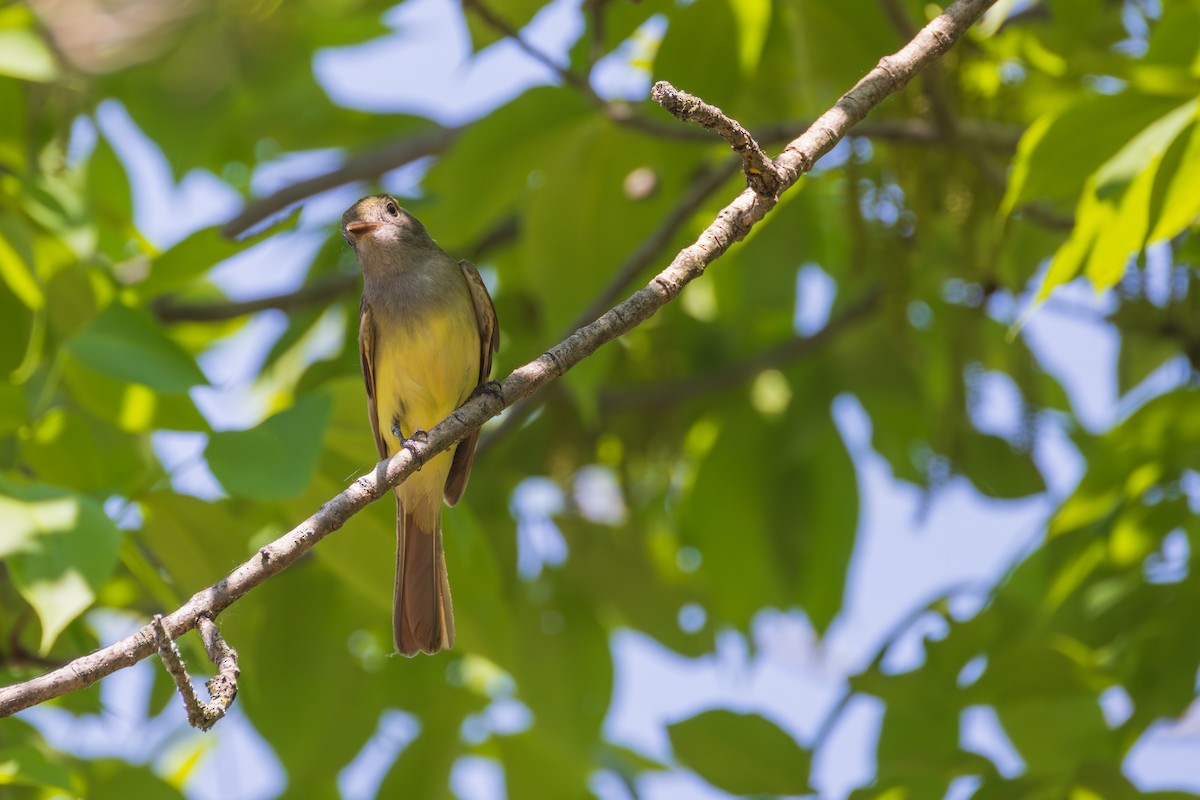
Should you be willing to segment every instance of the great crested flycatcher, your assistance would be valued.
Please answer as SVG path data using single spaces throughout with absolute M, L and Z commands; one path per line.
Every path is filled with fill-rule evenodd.
M 454 260 L 435 243 L 422 224 L 387 195 L 375 195 L 356 202 L 342 217 L 342 235 L 355 251 L 363 270 L 364 284 L 360 315 L 360 359 L 366 386 L 368 414 L 380 459 L 397 452 L 408 437 L 419 435 L 447 417 L 487 380 L 499 338 L 497 320 L 491 297 L 472 263 Z M 464 494 L 478 438 L 478 430 L 444 453 L 438 454 L 397 488 L 397 555 L 393 623 L 395 648 L 402 654 L 431 653 L 454 646 L 454 619 L 442 544 L 441 501 L 453 506 Z

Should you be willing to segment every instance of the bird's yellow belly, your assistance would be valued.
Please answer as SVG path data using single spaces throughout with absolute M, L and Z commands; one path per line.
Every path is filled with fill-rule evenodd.
M 402 442 L 393 429 L 395 421 L 402 437 L 410 437 L 417 430 L 427 431 L 448 416 L 467 399 L 478 383 L 480 347 L 473 309 L 467 308 L 470 314 L 447 311 L 425 315 L 419 324 L 401 325 L 377 332 L 375 367 L 377 416 L 380 432 L 390 454 L 397 452 Z M 435 457 L 399 487 L 401 500 L 433 500 L 432 507 L 437 509 L 452 460 L 453 448 Z

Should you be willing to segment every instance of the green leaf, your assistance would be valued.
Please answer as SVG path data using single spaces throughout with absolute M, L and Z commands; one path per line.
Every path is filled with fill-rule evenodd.
M 28 154 L 25 150 L 24 143 L 28 131 L 27 113 L 24 86 L 16 81 L 0 81 L 0 106 L 5 112 L 0 118 L 0 164 L 4 164 L 18 174 L 26 169 Z
M 1119 756 L 1119 745 L 1109 733 L 1097 696 L 1081 691 L 1069 694 L 1018 699 L 999 705 L 996 709 L 1005 730 L 1025 762 L 1030 775 L 1050 773 L 1068 773 L 1078 764 L 1090 761 L 1105 761 Z
M 33 474 L 53 479 L 59 484 L 79 491 L 96 492 L 127 492 L 150 470 L 157 466 L 142 448 L 142 443 L 138 438 L 117 430 L 84 414 L 60 408 L 54 408 L 42 415 L 21 440 L 21 453 Z
M 1029 452 L 1019 452 L 1000 437 L 973 432 L 964 438 L 956 462 L 968 479 L 984 494 L 999 499 L 1017 499 L 1044 492 L 1046 488 L 1045 483 Z
M 337 776 L 369 740 L 384 709 L 397 708 L 422 716 L 420 736 L 409 748 L 427 738 L 436 740 L 436 750 L 451 746 L 450 759 L 460 750 L 458 736 L 465 713 L 479 709 L 487 701 L 446 685 L 447 666 L 457 652 L 418 659 L 387 658 L 392 651 L 389 616 L 362 605 L 359 593 L 321 568 L 318 561 L 307 558 L 257 589 L 256 602 L 222 617 L 222 631 L 230 642 L 236 642 L 243 664 L 257 664 L 257 670 L 244 670 L 238 702 L 287 768 L 296 797 L 337 797 Z M 413 796 L 444 796 L 432 787 L 448 787 L 448 768 L 440 751 L 430 764 L 411 758 L 403 770 L 421 790 Z M 328 646 L 313 647 L 304 669 L 294 669 L 295 653 L 313 630 L 322 631 Z M 345 682 L 338 692 L 311 692 L 313 674 L 341 675 Z M 401 797 L 388 778 L 380 792 L 381 797 Z M 312 730 L 338 730 L 336 737 L 313 737 Z
M 1166 156 L 1156 176 L 1155 194 L 1157 201 L 1155 210 L 1160 212 L 1151 216 L 1153 227 L 1148 237 L 1150 243 L 1172 238 L 1196 223 L 1197 218 L 1200 214 L 1200 193 L 1195 190 L 1200 184 L 1200 122 L 1194 122 L 1180 136 L 1177 143 L 1182 145 L 1177 152 Z
M 813 115 L 829 107 L 877 63 L 882 54 L 893 52 L 898 43 L 895 31 L 873 0 L 840 0 L 836 2 L 806 3 L 786 2 L 774 3 L 774 14 L 756 84 L 775 84 L 774 92 L 760 98 L 756 107 L 766 119 L 777 120 L 787 113 L 798 116 Z M 721 69 L 717 59 L 697 59 L 694 53 L 708 50 L 692 50 L 692 60 L 706 69 Z M 707 100 L 729 110 L 725 104 L 731 100 L 705 96 Z M 740 86 L 738 93 L 761 91 L 754 84 Z M 792 101 L 779 108 L 778 104 L 783 98 Z M 678 43 L 686 52 L 687 40 Z
M 4 558 L 17 589 L 37 613 L 42 627 L 41 652 L 47 653 L 63 629 L 91 605 L 116 566 L 120 535 L 99 505 L 91 499 L 57 487 L 38 484 L 21 484 L 0 477 L 0 558 Z
M 733 7 L 737 4 L 724 0 L 697 0 L 673 13 L 669 28 L 657 52 L 652 72 L 656 80 L 667 80 L 680 89 L 690 92 L 721 107 L 730 114 L 736 114 L 739 105 L 736 88 L 743 78 L 731 65 L 739 63 L 739 46 L 747 47 L 739 38 L 740 28 Z M 705 53 L 705 58 L 697 58 L 696 53 Z M 747 49 L 746 56 L 753 54 Z
M 371 469 L 378 459 L 367 416 L 362 378 L 355 374 L 328 381 L 319 390 L 331 400 L 317 465 L 305 490 L 286 500 L 281 506 L 291 519 L 304 519 L 317 506 L 344 489 L 348 480 Z M 396 504 L 386 500 L 373 504 L 347 522 L 345 534 L 327 538 L 318 549 L 315 556 L 321 564 L 357 593 L 359 605 L 385 617 L 392 612 L 395 566 Z M 458 561 L 451 558 L 458 535 L 452 533 L 446 536 L 447 561 L 456 576 Z M 456 531 L 444 516 L 442 529 Z M 460 592 L 456 584 L 454 597 L 457 602 Z
M 300 218 L 298 209 L 284 219 L 253 235 L 233 241 L 221 233 L 220 226 L 207 227 L 193 233 L 152 259 L 149 275 L 134 287 L 140 297 L 147 300 L 162 294 L 180 289 L 207 273 L 221 262 L 250 249 L 275 235 L 293 230 Z
M 12 293 L 17 297 L 31 310 L 37 310 L 45 306 L 45 297 L 34 273 L 33 240 L 32 230 L 24 220 L 16 216 L 0 212 L 0 278 Z
M 119 160 L 106 136 L 100 136 L 86 166 L 86 192 L 91 207 L 90 212 L 97 221 L 98 249 L 115 261 L 119 261 L 131 255 L 129 242 L 136 241 L 138 254 L 151 249 L 141 238 L 132 222 L 134 216 L 131 190 L 124 164 Z
M 138 498 L 145 523 L 138 539 L 152 549 L 158 568 L 171 578 L 182 594 L 188 594 L 204 586 L 212 584 L 253 551 L 251 540 L 268 520 L 257 508 L 247 508 L 243 500 L 206 501 L 164 490 Z
M 1152 68 L 1167 65 L 1179 68 L 1180 78 L 1184 75 L 1196 76 L 1196 55 L 1200 50 L 1200 9 L 1194 3 L 1164 3 L 1161 18 L 1151 31 L 1145 57 L 1146 65 Z
M 1157 165 L 1155 164 L 1138 175 L 1123 191 L 1119 203 L 1111 215 L 1106 210 L 1100 212 L 1102 221 L 1097 223 L 1097 234 L 1084 271 L 1098 291 L 1113 287 L 1124 274 L 1130 258 L 1143 247 L 1148 229 L 1148 212 Z
M 420 216 L 436 238 L 447 236 L 443 231 L 456 231 L 459 241 L 474 241 L 506 215 L 516 212 L 530 185 L 544 179 L 549 161 L 561 149 L 564 133 L 591 111 L 589 105 L 574 92 L 558 87 L 539 87 L 530 90 L 473 124 L 456 139 L 450 150 L 433 165 L 424 182 L 431 196 L 440 201 Z
M 77 793 L 79 786 L 66 763 L 68 759 L 50 749 L 40 734 L 33 726 L 17 717 L 10 717 L 0 728 L 0 786 L 51 787 L 63 790 L 73 796 Z M 14 794 L 15 797 L 42 797 L 42 794 L 31 795 Z
M 547 4 L 548 0 L 506 0 L 503 4 L 487 5 L 488 10 L 505 24 L 513 29 L 518 31 L 530 22 L 541 8 Z M 474 51 L 478 52 L 489 46 L 505 39 L 505 33 L 484 19 L 481 15 L 465 5 L 465 13 L 467 25 Z
M 150 769 L 114 759 L 99 759 L 87 763 L 89 779 L 87 797 L 91 800 L 123 800 L 123 798 L 137 798 L 141 800 L 183 800 L 183 793 L 156 775 Z
M 1181 131 L 1195 119 L 1197 110 L 1200 106 L 1200 97 L 1181 104 L 1155 120 L 1125 143 L 1115 155 L 1104 163 L 1094 176 L 1097 193 L 1105 194 L 1114 188 L 1128 185 L 1147 169 L 1156 164 Z
M 769 517 L 767 492 L 755 467 L 758 455 L 764 451 L 772 434 L 755 415 L 742 425 L 726 427 L 704 458 L 679 513 L 680 528 L 684 543 L 699 549 L 703 558 L 699 573 L 712 598 L 715 621 L 745 627 L 760 608 L 767 605 L 786 606 L 789 599 L 775 568 L 766 539 Z M 755 576 L 755 592 L 744 592 L 739 588 L 747 576 Z M 748 537 L 731 536 L 728 532 L 738 530 L 760 532 Z
M 66 766 L 52 761 L 45 752 L 28 744 L 14 746 L 0 746 L 0 786 L 10 785 L 61 789 L 67 792 L 73 792 L 75 788 L 70 771 Z
M 598 608 L 568 579 L 554 580 L 552 592 L 553 603 L 518 602 L 512 610 L 516 632 L 510 669 L 518 687 L 517 698 L 529 706 L 543 734 L 549 734 L 564 751 L 564 762 L 568 769 L 581 769 L 600 735 L 613 685 L 613 666 L 606 630 L 597 615 Z M 561 680 L 562 675 L 571 675 L 569 682 Z
M 799 795 L 809 793 L 808 781 L 812 755 L 799 746 L 793 738 L 767 719 L 755 714 L 743 714 L 719 709 L 705 712 L 668 726 L 668 733 L 677 759 L 684 765 L 718 788 L 736 795 Z
M 858 515 L 858 490 L 855 469 L 821 395 L 815 394 L 808 405 L 796 397 L 783 418 L 768 419 L 738 402 L 737 423 L 726 426 L 705 456 L 678 512 L 684 542 L 700 549 L 704 561 L 697 574 L 710 593 L 715 621 L 746 627 L 761 607 L 801 605 L 819 631 L 831 622 L 841 604 L 846 569 L 854 546 Z M 744 591 L 746 576 L 753 576 L 755 592 Z
M 1076 224 L 1070 239 L 1060 248 L 1039 291 L 1039 299 L 1045 297 L 1055 287 L 1071 279 L 1083 268 L 1098 290 L 1108 289 L 1120 280 L 1131 255 L 1141 249 L 1146 241 L 1150 223 L 1149 214 L 1156 174 L 1164 154 L 1181 131 L 1194 119 L 1200 100 L 1191 100 L 1173 109 L 1144 128 L 1098 169 L 1088 180 L 1076 211 Z
M 603 118 L 591 117 L 559 130 L 554 149 L 544 154 L 544 176 L 526 204 L 520 246 L 528 289 L 537 296 L 548 333 L 564 333 L 630 255 L 630 243 L 639 241 L 655 229 L 662 215 L 687 191 L 684 170 L 696 163 L 692 159 L 701 151 L 672 147 L 670 159 L 662 143 L 622 128 Z M 637 201 L 625 195 L 624 180 L 633 170 L 645 167 L 654 169 L 660 188 L 651 196 Z M 624 237 L 611 236 L 614 226 L 624 230 Z
M 320 447 L 331 405 L 331 398 L 323 393 L 302 398 L 293 407 L 271 417 L 256 427 L 245 431 L 226 431 L 212 434 L 206 452 L 206 457 L 213 473 L 229 493 L 259 499 L 284 499 L 303 491 L 311 479 L 320 451 Z
M 1030 126 L 1022 138 L 1013 162 L 1008 188 L 1000 212 L 1007 215 L 1033 199 L 1069 200 L 1077 195 L 1089 177 L 1128 143 L 1135 135 L 1179 106 L 1179 99 L 1158 97 L 1131 92 L 1087 97 L 1059 111 L 1045 115 Z
M 977 32 L 984 36 L 989 37 L 995 35 L 1000 28 L 1010 15 L 1019 0 L 999 0 L 986 11 L 976 27 Z
M 145 311 L 114 303 L 64 344 L 64 348 L 88 367 L 115 378 L 132 383 L 139 383 L 166 394 L 178 394 L 207 381 L 192 356 L 166 335 L 162 327 Z
M 524 731 L 515 735 L 503 737 L 498 744 L 504 762 L 507 797 L 585 797 L 589 765 L 566 747 L 564 742 L 553 736 L 540 735 L 535 731 Z
M 19 79 L 35 82 L 49 82 L 58 78 L 58 68 L 52 52 L 44 40 L 31 30 L 9 28 L 0 30 L 0 74 Z M 0 25 L 5 21 L 0 19 Z
M 1181 353 L 1179 341 L 1151 334 L 1143 334 L 1134 329 L 1127 328 L 1121 339 L 1117 365 L 1118 391 L 1121 397 L 1137 386 L 1167 361 Z M 1149 320 L 1158 320 L 1157 308 L 1149 307 L 1143 315 Z M 1124 303 L 1121 310 L 1122 315 L 1129 309 Z
M 738 36 L 738 64 L 743 75 L 752 75 L 757 70 L 772 17 L 772 0 L 730 0 L 730 7 L 736 21 Z
M 44 314 L 32 312 L 19 298 L 10 291 L 7 284 L 0 280 L 0 372 L 10 376 L 15 383 L 23 383 L 37 366 L 41 355 L 46 326 Z
M 74 357 L 63 358 L 62 371 L 63 379 L 82 408 L 124 432 L 141 433 L 153 430 L 193 431 L 208 431 L 210 426 L 187 394 L 159 394 L 146 385 L 118 380 L 79 363 Z
M 20 387 L 9 383 L 2 383 L 0 387 L 0 437 L 9 434 L 17 430 L 28 422 L 28 410 L 26 398 Z

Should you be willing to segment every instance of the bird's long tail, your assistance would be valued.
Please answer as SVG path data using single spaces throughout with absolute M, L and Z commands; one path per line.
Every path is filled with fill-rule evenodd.
M 432 653 L 453 647 L 454 641 L 453 611 L 442 544 L 440 497 L 434 496 L 431 509 L 418 500 L 410 510 L 397 502 L 397 561 L 393 619 L 395 648 L 403 655 L 412 656 L 419 652 Z

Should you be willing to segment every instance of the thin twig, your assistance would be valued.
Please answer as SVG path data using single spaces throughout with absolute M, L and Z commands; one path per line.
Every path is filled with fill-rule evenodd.
M 191 322 L 212 322 L 229 320 L 271 309 L 290 311 L 310 305 L 327 302 L 358 287 L 360 283 L 359 275 L 340 274 L 321 279 L 293 291 L 245 301 L 225 301 L 205 303 L 190 303 L 182 302 L 169 295 L 157 298 L 149 306 L 161 322 L 168 323 Z
M 604 56 L 605 22 L 605 8 L 608 0 L 585 0 L 584 7 L 589 19 L 589 37 L 588 57 L 589 75 L 593 66 Z
M 720 108 L 705 102 L 691 94 L 679 90 L 666 81 L 660 81 L 651 88 L 651 98 L 671 114 L 683 121 L 693 121 L 705 128 L 717 132 L 741 158 L 748 185 L 758 194 L 771 198 L 776 197 L 779 190 L 780 180 L 774 163 L 761 148 L 758 143 L 741 124 L 727 116 Z
M 240 671 L 237 652 L 227 644 L 213 620 L 207 617 L 199 617 L 199 633 L 208 658 L 217 668 L 217 674 L 207 682 L 206 686 L 212 699 L 209 705 L 223 716 L 236 698 Z
M 527 397 L 553 381 L 607 343 L 640 325 L 680 294 L 684 287 L 736 242 L 744 238 L 773 206 L 747 188 L 725 207 L 693 243 L 680 251 L 666 268 L 641 289 L 596 320 L 509 375 L 491 391 L 479 393 L 428 432 L 425 441 L 409 441 L 405 447 L 359 478 L 293 529 L 265 547 L 222 580 L 192 596 L 182 607 L 161 619 L 161 627 L 172 639 L 197 626 L 199 616 L 213 618 L 258 586 L 278 574 L 373 501 L 385 496 L 428 458 L 447 449 L 520 398 Z M 789 144 L 775 162 L 782 176 L 781 191 L 785 191 L 874 107 L 946 51 L 995 0 L 957 0 L 896 54 L 885 58 L 801 136 Z M 157 650 L 153 625 L 147 625 L 128 637 L 37 678 L 0 689 L 0 718 L 93 684 L 105 676 L 148 657 Z
M 235 238 L 264 220 L 311 196 L 357 180 L 370 179 L 424 157 L 437 155 L 445 151 L 461 130 L 456 128 L 436 128 L 352 156 L 335 169 L 285 186 L 271 194 L 247 203 L 242 210 L 222 227 L 221 232 L 226 237 Z
M 565 83 L 582 92 L 590 98 L 603 103 L 595 93 L 587 78 L 574 72 L 528 42 L 515 27 L 480 0 L 462 0 L 463 7 L 469 10 L 502 36 L 511 39 L 522 50 L 531 57 L 551 70 Z
M 161 614 L 155 614 L 152 623 L 156 645 L 165 667 L 173 679 L 183 700 L 189 724 L 206 732 L 226 714 L 237 693 L 237 681 L 240 674 L 236 652 L 224 641 L 212 620 L 207 617 L 199 617 L 198 624 L 204 646 L 209 658 L 218 668 L 218 673 L 207 684 L 211 699 L 208 703 L 201 701 L 192 684 L 181 654 L 174 640 L 168 634 Z
M 222 321 L 273 309 L 287 312 L 310 305 L 330 302 L 341 295 L 356 291 L 362 285 L 359 273 L 328 276 L 292 291 L 245 301 L 222 301 L 203 303 L 197 302 L 189 303 L 180 301 L 169 295 L 155 298 L 150 308 L 163 323 Z M 516 216 L 508 216 L 486 231 L 476 243 L 462 250 L 465 256 L 473 260 L 480 259 L 494 248 L 514 239 L 518 229 Z

